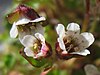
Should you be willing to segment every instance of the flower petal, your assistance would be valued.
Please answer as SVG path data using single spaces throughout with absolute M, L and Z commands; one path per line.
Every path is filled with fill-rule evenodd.
M 39 33 L 43 35 L 44 35 L 44 29 L 43 28 L 40 24 L 36 26 L 35 33 Z
M 30 20 L 26 18 L 23 18 L 19 19 L 16 23 L 16 25 L 21 25 L 26 24 L 30 22 Z
M 41 52 L 40 52 L 35 56 L 34 57 L 35 59 L 41 57 L 45 55 Z
M 25 35 L 27 36 L 24 36 L 21 42 L 25 47 L 33 47 L 33 45 L 37 40 L 34 36 L 30 35 Z
M 88 47 L 95 41 L 93 40 L 95 40 L 93 35 L 91 33 L 85 32 L 80 34 L 87 40 L 88 44 L 89 42 Z
M 66 32 L 65 33 L 65 34 L 68 38 L 68 36 L 73 37 L 78 34 L 80 34 L 73 31 L 68 31 Z
M 76 23 L 69 23 L 66 29 L 69 31 L 74 31 L 76 33 L 80 33 L 80 26 Z
M 49 49 L 46 44 L 42 44 L 41 51 L 41 52 L 45 54 L 45 52 L 46 54 Z
M 58 26 L 56 28 L 57 34 L 60 36 L 58 37 L 63 37 L 65 34 L 65 28 L 62 24 L 58 24 Z
M 19 36 L 18 37 L 20 42 L 22 42 L 23 37 L 27 35 L 30 35 L 26 32 L 19 32 Z
M 25 54 L 29 57 L 33 57 L 34 55 L 32 50 L 30 50 L 27 46 L 24 50 Z
M 88 43 L 89 44 L 87 40 L 81 35 L 75 35 L 73 38 L 75 42 L 81 51 L 82 50 L 83 50 L 88 47 Z
M 45 17 L 41 17 L 39 18 L 38 18 L 34 20 L 30 21 L 31 22 L 36 22 L 45 21 L 47 19 Z
M 40 40 L 41 40 L 42 43 L 45 43 L 45 39 L 43 35 L 39 33 L 35 33 L 35 37 Z
M 62 38 L 58 38 L 57 40 L 58 40 L 60 48 L 63 50 L 66 50 L 65 47 L 64 43 Z
M 16 38 L 18 34 L 17 26 L 15 24 L 15 22 L 14 22 L 12 27 L 10 31 L 10 37 L 12 38 Z
M 80 55 L 85 56 L 88 54 L 90 54 L 90 51 L 86 49 L 84 50 L 79 51 L 77 52 L 73 52 L 69 54 L 76 54 Z

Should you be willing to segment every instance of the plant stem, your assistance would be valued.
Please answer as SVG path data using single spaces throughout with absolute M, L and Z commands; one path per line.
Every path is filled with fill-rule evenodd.
M 91 26 L 90 32 L 92 32 L 92 34 L 95 30 L 97 25 L 98 19 L 97 21 L 98 16 L 97 18 L 98 14 L 97 16 L 95 13 L 94 20 L 92 23 L 92 28 Z M 96 2 L 96 7 L 95 5 L 96 9 L 95 7 L 96 11 L 96 12 L 100 12 L 96 10 L 99 10 L 100 2 L 100 0 L 95 0 Z
M 82 32 L 87 30 L 89 22 L 90 16 L 90 0 L 85 0 L 86 6 L 86 10 L 84 19 L 82 28 Z

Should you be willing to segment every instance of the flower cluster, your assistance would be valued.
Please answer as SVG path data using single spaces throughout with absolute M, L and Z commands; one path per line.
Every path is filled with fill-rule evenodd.
M 42 25 L 40 24 L 47 19 L 44 18 L 46 17 L 40 17 L 33 9 L 28 7 L 24 5 L 19 5 L 14 12 L 8 15 L 8 19 L 10 23 L 12 22 L 13 18 L 17 18 L 13 21 L 12 29 L 11 27 L 10 33 L 10 37 L 12 38 L 16 38 L 18 36 L 19 39 L 21 43 L 25 48 L 24 49 L 25 54 L 29 57 L 33 57 L 34 59 L 38 59 L 42 57 L 47 57 L 51 55 L 51 50 L 52 52 L 51 45 L 50 47 L 49 43 L 46 42 L 44 36 L 44 30 Z
M 25 55 L 25 56 L 30 57 L 31 57 L 36 60 L 39 60 L 50 57 L 52 54 L 52 50 L 51 45 L 47 42 L 46 41 L 44 35 L 44 31 L 43 27 L 41 23 L 45 21 L 46 20 L 45 17 L 42 17 L 37 14 L 33 9 L 24 5 L 19 5 L 14 12 L 8 15 L 8 19 L 9 23 L 13 24 L 11 29 L 10 32 L 10 36 L 11 38 L 15 38 L 18 37 L 21 43 L 24 47 L 23 51 Z M 57 58 L 63 59 L 67 59 L 72 58 L 72 57 L 77 55 L 86 56 L 88 54 L 90 54 L 90 51 L 85 48 L 88 48 L 94 41 L 94 37 L 91 33 L 85 32 L 80 34 L 80 26 L 78 24 L 74 23 L 70 23 L 70 25 L 69 23 L 66 29 L 68 31 L 65 31 L 65 29 L 64 25 L 60 24 L 59 23 L 56 27 L 56 31 L 58 35 L 58 36 L 55 49 L 56 55 L 59 57 Z

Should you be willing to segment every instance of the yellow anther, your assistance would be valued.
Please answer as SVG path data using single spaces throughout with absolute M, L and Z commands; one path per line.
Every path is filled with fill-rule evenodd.
M 34 49 L 37 49 L 38 45 L 36 42 L 33 46 Z

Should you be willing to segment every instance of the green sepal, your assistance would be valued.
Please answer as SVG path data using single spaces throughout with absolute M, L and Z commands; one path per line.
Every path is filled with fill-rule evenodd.
M 10 24 L 12 24 L 17 21 L 18 21 L 20 17 L 20 13 L 21 12 L 18 11 L 14 12 L 10 14 L 8 14 L 7 19 Z
M 33 66 L 39 68 L 43 66 L 48 62 L 47 58 L 35 59 L 33 57 L 29 57 L 25 55 L 23 47 L 20 51 L 20 54 Z

